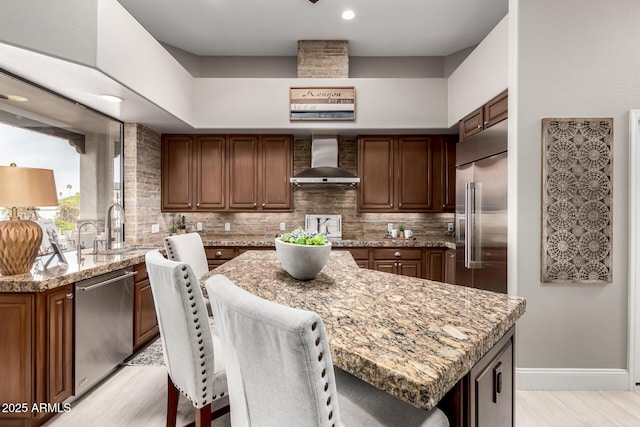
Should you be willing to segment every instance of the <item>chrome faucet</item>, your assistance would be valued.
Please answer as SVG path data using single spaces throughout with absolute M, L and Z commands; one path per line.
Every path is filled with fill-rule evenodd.
M 112 241 L 111 243 L 112 235 L 112 224 L 111 220 L 112 212 L 113 208 L 119 209 L 121 212 L 121 224 L 125 224 L 125 210 L 121 205 L 117 203 L 113 203 L 106 209 L 105 228 L 106 237 L 105 248 L 106 250 L 112 249 Z
M 82 243 L 81 236 L 82 228 L 87 225 L 93 225 L 96 230 L 96 234 L 98 231 L 97 226 L 94 222 L 82 222 L 78 227 L 78 232 L 76 244 L 77 256 L 77 265 L 81 265 L 83 260 L 82 255 Z M 94 239 L 93 244 L 93 250 L 95 254 L 97 251 L 97 241 L 98 240 Z

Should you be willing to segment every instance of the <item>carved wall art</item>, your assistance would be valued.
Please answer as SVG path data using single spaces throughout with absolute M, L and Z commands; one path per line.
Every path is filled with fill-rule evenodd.
M 542 122 L 543 164 L 542 260 L 542 281 L 549 283 L 610 283 L 612 279 L 612 174 L 613 118 L 591 119 L 544 118 Z

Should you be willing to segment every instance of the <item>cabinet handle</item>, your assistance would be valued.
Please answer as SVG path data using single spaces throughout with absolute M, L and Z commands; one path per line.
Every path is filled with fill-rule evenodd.
M 262 207 L 265 207 L 266 205 L 266 203 L 262 203 Z
M 390 202 L 389 207 L 393 207 L 393 204 L 391 203 Z
M 481 129 L 482 127 L 481 123 L 480 125 L 479 123 L 477 126 L 477 129 Z
M 198 203 L 197 202 L 196 207 L 200 207 L 200 203 Z
M 68 293 L 67 295 L 66 293 L 66 298 L 69 299 L 73 299 L 73 293 Z
M 403 206 L 402 205 L 402 203 L 399 203 L 399 207 Z
M 188 207 L 192 207 L 192 204 L 190 203 L 189 202 Z
M 401 252 L 400 251 L 396 251 L 394 254 L 394 256 L 399 257 L 401 256 Z
M 502 362 L 499 362 L 493 369 L 493 380 L 494 385 L 493 390 L 493 402 L 496 404 L 502 392 L 503 385 L 502 384 Z
M 485 126 L 488 125 L 489 122 L 488 121 L 484 121 L 484 124 Z
M 254 202 L 253 205 L 253 207 L 256 207 L 257 205 L 258 204 Z
M 216 251 L 215 254 L 216 257 L 221 257 L 222 254 L 221 251 Z

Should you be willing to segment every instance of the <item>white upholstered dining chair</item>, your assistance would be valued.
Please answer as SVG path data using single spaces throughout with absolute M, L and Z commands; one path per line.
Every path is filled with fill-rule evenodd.
M 176 421 L 179 392 L 188 398 L 196 409 L 196 426 L 210 426 L 211 419 L 229 413 L 229 405 L 225 406 L 211 414 L 212 403 L 222 399 L 228 394 L 227 382 L 224 359 L 221 348 L 221 343 L 216 331 L 211 329 L 198 279 L 189 264 L 165 259 L 158 251 L 150 251 L 144 256 L 153 296 L 159 326 L 165 364 L 168 371 L 168 391 L 167 426 L 175 426 Z
M 230 393 L 231 421 L 233 426 L 288 427 L 360 427 L 364 426 L 441 427 L 450 426 L 447 417 L 437 408 L 427 411 L 418 409 L 333 366 L 324 324 L 318 313 L 291 308 L 261 298 L 238 287 L 225 276 L 215 275 L 208 279 L 205 285 L 212 302 L 212 306 L 223 344 Z
M 188 263 L 192 268 L 195 275 L 199 278 L 209 271 L 206 255 L 202 239 L 198 233 L 187 233 L 173 236 L 168 236 L 164 238 L 164 243 L 168 259 Z

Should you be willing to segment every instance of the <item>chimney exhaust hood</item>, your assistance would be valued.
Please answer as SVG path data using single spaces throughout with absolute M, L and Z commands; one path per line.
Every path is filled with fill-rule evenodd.
M 344 169 L 338 167 L 338 141 L 335 136 L 325 137 L 318 136 L 312 138 L 311 157 L 311 168 L 305 170 L 290 178 L 290 182 L 296 186 L 303 184 L 345 185 L 356 186 L 361 180 L 350 172 Z

